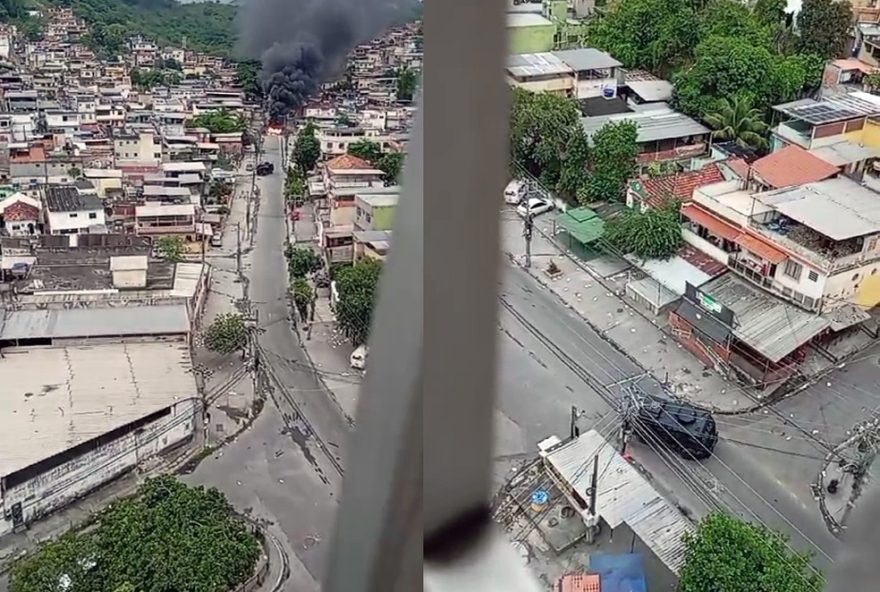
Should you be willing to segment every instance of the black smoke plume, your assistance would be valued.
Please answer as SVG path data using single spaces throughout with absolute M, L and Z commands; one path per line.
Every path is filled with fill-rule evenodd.
M 319 89 L 321 82 L 341 70 L 348 54 L 357 44 L 377 36 L 388 26 L 415 14 L 418 0 L 246 0 L 240 10 L 239 21 L 239 53 L 248 58 L 261 60 L 262 66 L 261 80 L 267 100 L 270 119 L 280 121 L 290 112 L 297 109 Z

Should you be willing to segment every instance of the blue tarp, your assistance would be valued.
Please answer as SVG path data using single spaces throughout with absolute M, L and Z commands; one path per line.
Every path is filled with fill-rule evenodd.
M 601 575 L 601 592 L 647 592 L 647 585 L 643 565 L 643 558 L 641 554 L 634 553 L 626 554 L 613 554 L 597 553 L 590 556 L 589 572 Z

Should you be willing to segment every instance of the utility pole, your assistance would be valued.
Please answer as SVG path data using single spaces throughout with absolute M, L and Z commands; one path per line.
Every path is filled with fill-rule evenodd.
M 571 406 L 570 429 L 570 437 L 573 439 L 580 436 L 580 432 L 579 428 L 577 425 L 578 411 L 576 406 Z
M 525 217 L 523 235 L 525 239 L 525 268 L 531 268 L 531 244 L 533 229 L 533 214 L 529 208 Z M 528 209 L 528 202 L 526 202 L 526 206 Z
M 599 458 L 598 454 L 594 457 L 593 470 L 591 479 L 590 496 L 590 510 L 593 516 L 597 516 L 597 497 L 598 475 L 598 464 Z
M 241 226 L 240 222 L 237 222 L 236 225 L 237 246 L 236 251 L 236 265 L 237 273 L 240 277 L 242 271 L 241 266 Z

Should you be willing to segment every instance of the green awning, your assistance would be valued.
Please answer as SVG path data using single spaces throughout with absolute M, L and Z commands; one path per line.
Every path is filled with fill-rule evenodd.
M 570 236 L 580 243 L 586 245 L 591 243 L 602 237 L 604 233 L 604 221 L 591 209 L 584 207 L 579 207 L 558 215 L 556 219 L 557 224 L 563 228 Z

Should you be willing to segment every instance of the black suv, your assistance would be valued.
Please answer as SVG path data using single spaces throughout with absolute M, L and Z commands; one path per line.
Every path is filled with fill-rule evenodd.
M 263 176 L 272 174 L 274 171 L 274 165 L 268 162 L 264 162 L 257 165 L 256 170 L 257 175 Z

